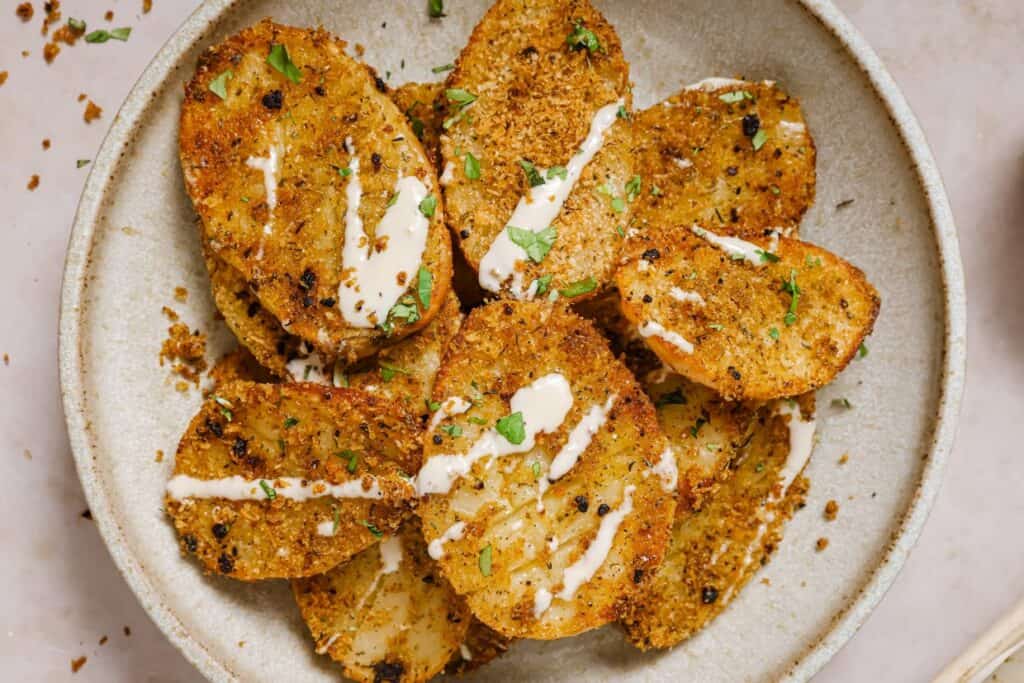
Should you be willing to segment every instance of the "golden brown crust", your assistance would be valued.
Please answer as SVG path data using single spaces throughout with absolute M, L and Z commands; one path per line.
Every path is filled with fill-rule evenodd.
M 504 654 L 508 649 L 512 641 L 475 618 L 471 618 L 470 624 L 463 643 L 467 651 L 462 653 L 462 648 L 454 654 L 444 669 L 444 674 L 460 676 L 476 670 Z M 470 659 L 466 659 L 465 654 L 470 655 Z
M 440 157 L 440 138 L 444 116 L 442 100 L 445 87 L 444 82 L 430 83 L 409 82 L 391 91 L 390 96 L 400 110 L 404 113 L 434 166 L 438 168 Z
M 697 88 L 684 90 L 638 114 L 634 124 L 638 172 L 644 179 L 644 189 L 634 209 L 633 227 L 642 232 L 676 231 L 697 224 L 724 234 L 756 237 L 773 228 L 795 236 L 801 218 L 815 199 L 815 145 L 808 131 L 797 99 L 771 84 L 745 82 L 741 84 L 725 84 L 711 89 Z M 760 149 L 754 150 L 755 138 L 744 133 L 744 118 L 757 117 L 757 129 L 766 136 Z M 748 118 L 747 133 L 753 130 L 752 118 Z
M 188 192 L 200 217 L 204 242 L 247 281 L 263 306 L 291 332 L 329 357 L 339 356 L 349 362 L 371 354 L 389 339 L 381 328 L 357 328 L 345 320 L 333 299 L 345 274 L 337 248 L 344 240 L 347 179 L 338 170 L 348 167 L 351 157 L 344 142 L 351 137 L 359 157 L 362 192 L 360 214 L 369 232 L 380 222 L 399 175 L 419 178 L 436 198 L 440 193 L 435 171 L 406 120 L 367 67 L 344 55 L 344 43 L 324 31 L 284 27 L 265 20 L 210 48 L 202 55 L 195 75 L 186 87 L 180 127 L 180 156 Z M 424 327 L 440 308 L 451 279 L 450 243 L 440 205 L 431 218 L 422 266 L 431 272 L 435 286 L 431 304 L 415 322 L 396 321 L 391 339 L 397 339 Z M 271 212 L 262 171 L 247 164 L 248 159 L 267 159 L 272 148 L 278 149 L 279 168 L 276 174 L 276 206 Z M 284 45 L 302 76 L 297 84 L 267 63 L 272 45 Z M 230 71 L 224 100 L 209 89 L 214 80 Z M 416 272 L 404 276 L 414 286 Z
M 265 385 L 237 382 L 220 387 L 188 425 L 177 450 L 174 474 L 206 480 L 237 476 L 247 480 L 264 481 L 275 491 L 287 488 L 279 479 L 286 476 L 335 483 L 360 480 L 366 491 L 375 478 L 384 494 L 382 499 L 321 497 L 299 502 L 275 493 L 273 498 L 235 501 L 222 498 L 166 498 L 165 505 L 179 533 L 183 552 L 195 555 L 206 571 L 244 580 L 309 576 L 326 571 L 376 541 L 371 526 L 381 531 L 397 528 L 404 513 L 403 502 L 414 494 L 402 475 L 415 473 L 420 463 L 419 424 L 397 404 L 355 390 L 326 388 L 310 384 Z M 319 533 L 318 524 L 333 523 L 332 536 Z
M 457 656 L 472 619 L 469 610 L 441 574 L 428 552 L 417 523 L 412 520 L 404 524 L 396 540 L 382 542 L 364 550 L 349 561 L 325 574 L 292 582 L 293 592 L 303 617 L 317 645 L 317 652 L 326 654 L 343 665 L 345 676 L 359 682 L 398 681 L 405 683 L 421 683 L 440 673 L 450 659 Z M 400 560 L 393 568 L 385 564 L 384 547 L 387 542 Z
M 765 400 L 803 393 L 828 384 L 850 361 L 865 337 L 870 334 L 881 304 L 878 294 L 859 269 L 824 249 L 794 239 L 780 238 L 773 255 L 761 257 L 759 264 L 731 258 L 727 252 L 688 230 L 659 240 L 644 241 L 643 255 L 626 263 L 616 274 L 625 316 L 641 331 L 653 332 L 644 339 L 666 364 L 684 376 L 712 388 L 730 400 Z M 694 346 L 689 353 L 649 327 L 653 321 Z M 689 295 L 700 295 L 701 301 L 680 301 L 672 294 L 674 287 Z M 772 248 L 770 239 L 748 238 L 764 254 Z M 799 295 L 791 315 L 794 283 Z
M 628 69 L 616 31 L 587 0 L 498 0 L 477 25 L 446 82 L 448 88 L 465 90 L 478 97 L 458 118 L 460 104 L 445 100 L 446 118 L 455 120 L 441 137 L 442 162 L 451 169 L 445 193 L 448 222 L 468 263 L 476 270 L 495 238 L 504 230 L 519 199 L 530 189 L 520 162 L 526 159 L 542 169 L 566 165 L 590 130 L 592 119 L 600 108 L 622 99 L 627 109 L 631 102 Z M 632 130 L 629 121 L 620 118 L 605 136 L 603 147 L 589 164 L 552 226 L 558 231 L 554 246 L 541 263 L 524 263 L 524 283 L 549 273 L 554 291 L 592 276 L 601 287 L 610 281 L 619 244 L 616 226 L 625 225 L 629 211 L 616 212 L 610 197 L 595 191 L 606 183 L 620 199 L 632 174 Z M 601 50 L 573 49 L 566 42 L 576 23 L 596 34 Z M 480 179 L 469 179 L 464 171 L 467 153 L 480 160 Z
M 474 402 L 470 411 L 441 422 L 425 441 L 425 458 L 468 451 L 472 444 L 510 412 L 509 401 L 514 392 L 551 373 L 561 373 L 571 385 L 574 402 L 563 423 L 551 434 L 539 434 L 530 452 L 477 461 L 467 475 L 456 480 L 449 493 L 427 495 L 418 506 L 427 540 L 436 540 L 457 522 L 466 524 L 463 538 L 444 544 L 443 570 L 480 620 L 506 636 L 548 639 L 573 635 L 615 619 L 620 602 L 658 565 L 675 507 L 674 495 L 652 471 L 667 447 L 652 406 L 628 370 L 616 361 L 593 326 L 564 308 L 545 303 L 495 302 L 473 311 L 450 346 L 433 390 L 435 402 L 458 396 Z M 594 575 L 569 601 L 556 598 L 540 620 L 534 617 L 535 597 L 541 587 L 556 595 L 562 588 L 565 568 L 577 562 L 595 538 L 603 516 L 619 509 L 630 494 L 633 507 L 616 532 L 611 550 Z M 594 406 L 604 406 L 615 393 L 607 418 L 572 469 L 543 491 L 551 461 L 567 441 L 569 433 Z M 490 546 L 490 575 L 480 569 L 480 553 Z
M 214 365 L 208 374 L 213 383 L 211 389 L 204 393 L 204 398 L 215 392 L 220 388 L 235 381 L 242 381 L 269 384 L 276 381 L 275 377 L 257 361 L 255 357 L 244 347 L 239 347 L 221 357 Z
M 678 517 L 673 530 L 669 549 L 657 573 L 630 602 L 621 621 L 631 642 L 642 650 L 672 647 L 698 632 L 724 609 L 768 559 L 781 540 L 784 525 L 802 504 L 807 488 L 807 481 L 799 477 L 784 492 L 778 480 L 789 453 L 788 417 L 777 414 L 771 406 L 759 410 L 751 442 L 744 449 L 730 476 L 703 508 L 691 514 Z M 799 398 L 803 415 L 813 414 L 813 394 Z

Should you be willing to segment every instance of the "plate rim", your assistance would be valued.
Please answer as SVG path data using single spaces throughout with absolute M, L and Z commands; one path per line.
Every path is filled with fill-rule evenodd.
M 839 42 L 870 82 L 874 94 L 887 111 L 912 162 L 928 208 L 936 243 L 945 309 L 939 391 L 931 436 L 919 482 L 877 566 L 816 641 L 781 678 L 785 681 L 808 681 L 850 640 L 888 591 L 917 541 L 941 487 L 945 467 L 954 444 L 966 373 L 966 291 L 957 233 L 950 205 L 939 171 L 920 125 L 895 81 L 867 41 L 831 0 L 788 0 L 803 8 Z M 194 638 L 160 597 L 139 560 L 128 549 L 109 496 L 101 484 L 85 409 L 81 318 L 86 279 L 97 224 L 102 213 L 107 190 L 150 101 L 185 54 L 242 0 L 207 0 L 194 10 L 156 53 L 120 107 L 92 165 L 76 211 L 66 253 L 61 292 L 58 349 L 60 388 L 67 432 L 78 475 L 95 522 L 114 563 L 152 621 L 202 675 L 213 681 L 236 681 L 238 676 Z

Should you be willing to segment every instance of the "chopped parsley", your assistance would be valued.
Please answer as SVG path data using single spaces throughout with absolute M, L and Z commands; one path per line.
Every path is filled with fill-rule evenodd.
M 430 412 L 435 412 L 440 409 L 442 404 L 440 402 L 434 401 L 427 399 L 425 404 Z
M 656 186 L 652 186 L 651 193 L 654 196 L 660 196 L 662 195 L 662 191 L 660 188 Z
M 759 129 L 752 139 L 752 143 L 754 151 L 759 151 L 764 145 L 767 142 L 768 136 L 764 129 Z
M 781 194 L 781 189 L 776 185 L 772 184 L 769 188 L 773 195 L 778 196 Z
M 632 117 L 629 112 L 624 105 L 619 105 L 616 115 L 618 119 L 628 120 Z
M 87 159 L 78 159 L 76 162 L 76 168 L 81 168 L 91 163 L 91 160 Z
M 444 65 L 436 66 L 431 69 L 432 73 L 437 74 L 452 70 L 455 68 L 453 63 L 449 63 Z
M 728 104 L 733 104 L 741 102 L 744 100 L 754 100 L 754 96 L 750 92 L 743 90 L 734 91 L 720 95 L 718 99 Z
M 469 416 L 468 421 L 474 424 L 480 425 L 482 426 L 487 424 L 486 420 L 477 416 Z
M 836 398 L 831 401 L 831 406 L 837 408 L 850 409 L 853 407 L 850 401 L 846 398 Z
M 724 327 L 722 324 L 712 323 L 708 325 L 708 327 L 716 331 L 720 331 L 724 329 Z
M 347 460 L 346 470 L 350 473 L 355 473 L 358 467 L 359 455 L 356 451 L 346 449 L 337 454 L 338 457 Z
M 497 421 L 495 429 L 502 436 L 510 443 L 514 445 L 518 445 L 523 443 L 526 437 L 523 415 L 521 411 L 519 411 L 502 418 Z
M 555 228 L 549 227 L 537 232 L 508 225 L 507 231 L 512 242 L 523 249 L 531 260 L 535 263 L 541 263 L 551 249 L 557 238 L 557 232 Z
M 617 225 L 615 229 L 617 234 L 624 239 L 626 235 L 625 231 L 622 225 Z
M 545 175 L 548 180 L 557 177 L 563 180 L 567 179 L 568 172 L 566 168 L 562 166 L 553 166 L 547 170 Z
M 374 537 L 379 539 L 383 537 L 383 532 L 378 529 L 375 525 L 371 523 L 367 520 L 361 520 L 361 524 L 366 527 L 369 531 Z
M 428 13 L 431 18 L 441 18 L 445 16 L 443 4 L 443 0 L 429 0 L 428 5 Z
M 485 577 L 490 577 L 492 570 L 492 547 L 490 543 L 480 551 L 478 563 L 481 574 Z
M 419 269 L 417 279 L 417 294 L 424 310 L 430 309 L 433 282 L 433 278 L 431 272 L 422 266 Z
M 576 20 L 573 31 L 567 36 L 566 41 L 567 45 L 573 50 L 578 50 L 585 49 L 592 53 L 604 50 L 594 32 L 584 27 L 581 20 Z
M 642 179 L 640 175 L 635 175 L 626 183 L 625 187 L 626 197 L 629 202 L 633 202 L 639 195 L 642 187 Z
M 282 44 L 272 44 L 269 55 L 266 60 L 267 63 L 294 83 L 301 83 L 302 75 L 300 70 L 291 60 L 288 54 L 287 48 Z
M 545 180 L 532 162 L 524 159 L 520 159 L 519 163 L 526 175 L 530 187 L 536 187 L 545 184 Z
M 227 99 L 227 88 L 226 90 L 227 81 L 234 77 L 233 71 L 229 69 L 221 73 L 212 80 L 208 86 L 210 91 L 217 95 L 220 99 L 225 100 Z
M 779 331 L 776 327 L 772 327 L 769 331 L 769 336 L 774 340 L 778 341 L 780 336 Z
M 661 407 L 667 405 L 687 405 L 687 400 L 679 388 L 665 394 L 656 400 L 655 405 L 657 407 Z
M 408 370 L 389 364 L 381 362 L 379 362 L 379 366 L 382 380 L 385 382 L 389 382 L 398 374 L 402 374 L 406 375 L 410 374 Z
M 697 438 L 700 430 L 703 425 L 707 423 L 707 420 L 703 417 L 698 417 L 694 425 L 690 429 L 690 433 L 693 438 Z
M 295 426 L 300 422 L 296 417 L 288 416 L 284 421 L 283 425 L 285 429 L 289 429 Z
M 104 43 L 112 39 L 124 42 L 128 40 L 132 29 L 129 27 L 121 27 L 109 31 L 102 29 L 96 30 L 86 35 L 84 39 L 87 43 Z
M 379 326 L 388 334 L 392 334 L 396 320 L 403 320 L 406 324 L 410 324 L 414 323 L 420 319 L 420 314 L 418 309 L 412 296 L 404 296 L 389 310 L 388 317 L 386 321 Z
M 532 472 L 535 480 L 540 478 L 542 469 L 539 461 L 534 461 L 531 466 Z
M 260 480 L 259 485 L 263 491 L 266 496 L 268 500 L 272 500 L 276 499 L 277 495 L 276 491 L 269 483 L 264 480 Z
M 463 433 L 462 427 L 458 425 L 444 425 L 439 428 L 450 437 L 455 438 L 461 437 Z
M 336 534 L 339 528 L 340 524 L 340 513 L 338 508 L 336 505 L 332 505 L 332 535 Z
M 811 268 L 818 267 L 822 265 L 822 260 L 819 256 L 815 256 L 807 255 L 805 261 L 806 267 Z
M 400 191 L 396 192 L 390 197 L 385 206 L 388 208 L 392 207 L 397 201 L 400 195 Z
M 349 167 L 338 168 L 339 174 L 343 177 L 347 177 L 351 175 L 353 170 Z
M 477 100 L 477 96 L 466 90 L 455 88 L 451 88 L 445 90 L 446 98 L 457 105 L 457 113 L 443 121 L 443 127 L 446 131 L 453 125 L 459 122 L 465 115 L 467 107 Z
M 427 195 L 419 204 L 419 210 L 425 217 L 430 218 L 434 216 L 437 205 L 437 198 L 432 195 Z
M 861 343 L 858 349 L 857 354 L 858 359 L 863 359 L 868 355 L 869 351 L 867 347 L 864 343 Z
M 762 262 L 769 262 L 774 263 L 779 261 L 780 257 L 775 254 L 765 250 L 757 249 L 756 248 L 755 253 L 757 253 L 760 258 Z
M 625 200 L 621 197 L 614 197 L 611 201 L 611 208 L 617 213 L 621 213 L 625 211 L 626 205 Z
M 789 280 L 782 281 L 782 291 L 791 294 L 791 299 L 789 308 L 784 318 L 784 322 L 788 326 L 795 324 L 797 317 L 796 312 L 800 294 L 800 290 L 796 280 L 797 271 L 795 269 L 791 271 Z
M 548 290 L 553 277 L 551 274 L 547 274 L 540 277 L 535 280 L 537 284 L 535 294 L 539 296 L 545 294 Z
M 572 298 L 592 292 L 597 288 L 597 282 L 589 275 L 586 279 L 573 283 L 565 288 L 558 290 L 562 297 Z
M 464 160 L 464 173 L 468 180 L 478 180 L 481 176 L 480 165 L 479 161 L 472 153 L 467 151 Z
M 73 18 L 69 18 L 67 23 L 70 28 L 76 31 L 84 32 L 86 28 L 86 21 L 78 19 L 71 17 Z

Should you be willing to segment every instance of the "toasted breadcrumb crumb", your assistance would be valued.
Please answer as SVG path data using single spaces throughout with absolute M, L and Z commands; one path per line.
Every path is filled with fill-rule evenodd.
M 104 15 L 104 19 L 109 22 L 113 20 L 114 16 L 114 15 L 113 11 L 108 10 Z
M 87 124 L 98 118 L 100 118 L 102 114 L 102 108 L 97 105 L 91 100 L 89 100 L 83 115 L 83 119 Z
M 107 635 L 103 635 L 99 640 L 99 644 L 100 646 L 105 645 L 108 640 L 108 636 Z
M 80 93 L 77 99 L 78 103 L 84 101 L 87 97 L 88 96 L 84 93 Z
M 844 465 L 848 462 L 849 458 L 848 454 L 844 453 L 840 458 L 838 462 L 839 462 L 840 465 Z
M 185 287 L 179 286 L 174 288 L 174 297 L 176 301 L 183 302 L 187 301 L 188 291 Z
M 816 542 L 815 546 L 817 551 L 820 552 L 824 551 L 829 545 L 829 539 L 824 537 L 820 537 Z
M 23 457 L 24 456 L 26 460 L 32 460 L 32 454 L 30 450 L 29 449 L 25 449 L 23 453 Z
M 130 637 L 131 635 L 131 630 L 129 626 L 125 625 L 123 628 L 123 632 L 126 637 Z
M 55 42 L 47 42 L 43 49 L 43 54 L 45 61 L 49 64 L 53 62 L 53 61 L 59 53 L 61 49 Z
M 41 34 L 45 36 L 48 35 L 50 25 L 55 24 L 60 21 L 62 15 L 60 9 L 60 0 L 47 0 L 43 6 L 46 13 L 41 30 Z
M 164 457 L 164 452 L 160 449 L 156 450 L 155 458 L 155 462 L 160 463 L 162 462 Z
M 78 38 L 82 36 L 84 32 L 83 28 L 76 29 L 67 24 L 66 24 L 54 32 L 53 37 L 54 42 L 62 42 L 72 47 L 77 42 Z
M 201 374 L 207 369 L 208 365 L 205 358 L 206 346 L 206 335 L 201 333 L 197 330 L 191 331 L 185 323 L 177 322 L 168 329 L 168 338 L 164 341 L 159 355 L 160 365 L 164 365 L 165 360 L 172 364 L 172 373 L 198 386 Z M 180 391 L 188 390 L 187 383 L 179 381 L 175 387 Z
M 365 52 L 365 47 L 360 43 L 356 43 L 354 47 L 355 47 L 355 51 L 357 56 L 362 57 Z
M 8 77 L 8 71 L 4 70 L 5 71 L 0 71 L 0 86 L 2 86 L 6 81 Z
M 3 362 L 5 366 L 9 366 L 10 364 L 10 358 L 8 353 L 4 353 L 3 356 Z
M 144 14 L 149 13 L 152 8 L 152 0 L 142 0 L 142 11 Z
M 838 503 L 834 500 L 830 500 L 825 504 L 824 515 L 825 519 L 829 521 L 833 521 L 836 519 L 839 507 Z
M 93 519 L 92 515 L 91 510 L 87 508 L 79 515 L 83 518 L 87 520 L 91 520 Z
M 164 305 L 161 310 L 164 315 L 171 321 L 174 322 L 178 320 L 179 316 L 176 311 Z
M 42 140 L 42 146 L 43 150 L 49 150 L 51 146 L 51 140 L 48 138 Z
M 30 21 L 34 15 L 34 6 L 29 2 L 21 2 L 16 8 L 16 15 L 24 22 Z
M 39 186 L 40 182 L 40 178 L 38 174 L 33 174 L 30 179 L 27 185 L 27 190 L 33 191 Z
M 87 656 L 82 656 L 75 659 L 71 660 L 71 672 L 76 673 L 84 666 L 87 660 Z

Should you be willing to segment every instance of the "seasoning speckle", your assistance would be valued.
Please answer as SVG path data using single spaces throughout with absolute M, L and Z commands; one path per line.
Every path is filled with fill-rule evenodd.
M 702 587 L 701 598 L 702 603 L 706 605 L 715 603 L 719 595 L 719 591 L 715 587 L 709 586 Z
M 49 150 L 51 146 L 51 140 L 48 138 L 42 140 L 42 146 L 43 150 Z
M 822 552 L 828 547 L 829 543 L 829 539 L 824 537 L 820 537 L 816 542 L 815 547 L 818 552 Z
M 38 174 L 33 174 L 30 179 L 27 185 L 27 189 L 30 191 L 34 191 L 38 187 L 40 183 L 40 178 Z
M 97 105 L 90 99 L 83 114 L 83 119 L 87 124 L 102 116 L 102 108 Z
M 836 519 L 839 508 L 837 501 L 833 500 L 829 500 L 826 504 L 824 510 L 824 516 L 827 521 L 833 521 Z
M 575 503 L 577 508 L 579 512 L 583 513 L 587 512 L 589 506 L 587 498 L 581 495 L 575 497 Z
M 163 451 L 158 449 L 156 452 L 155 458 L 155 462 L 160 463 L 163 461 L 164 457 L 164 453 Z
M 70 665 L 72 673 L 76 673 L 84 666 L 87 661 L 87 656 L 82 656 L 72 660 Z
M 24 22 L 30 21 L 34 15 L 34 10 L 33 5 L 29 2 L 22 2 L 16 8 L 16 16 Z
M 45 60 L 47 64 L 51 64 L 59 53 L 61 48 L 54 42 L 49 42 L 44 45 L 43 54 Z
M 174 288 L 174 296 L 175 300 L 183 303 L 187 301 L 188 294 L 188 290 L 183 286 L 179 286 Z
M 742 128 L 744 135 L 751 138 L 755 136 L 760 129 L 760 120 L 757 114 L 748 114 L 742 118 Z
M 0 71 L 0 86 L 1 86 L 5 83 L 7 79 L 9 74 L 5 69 L 4 71 Z

